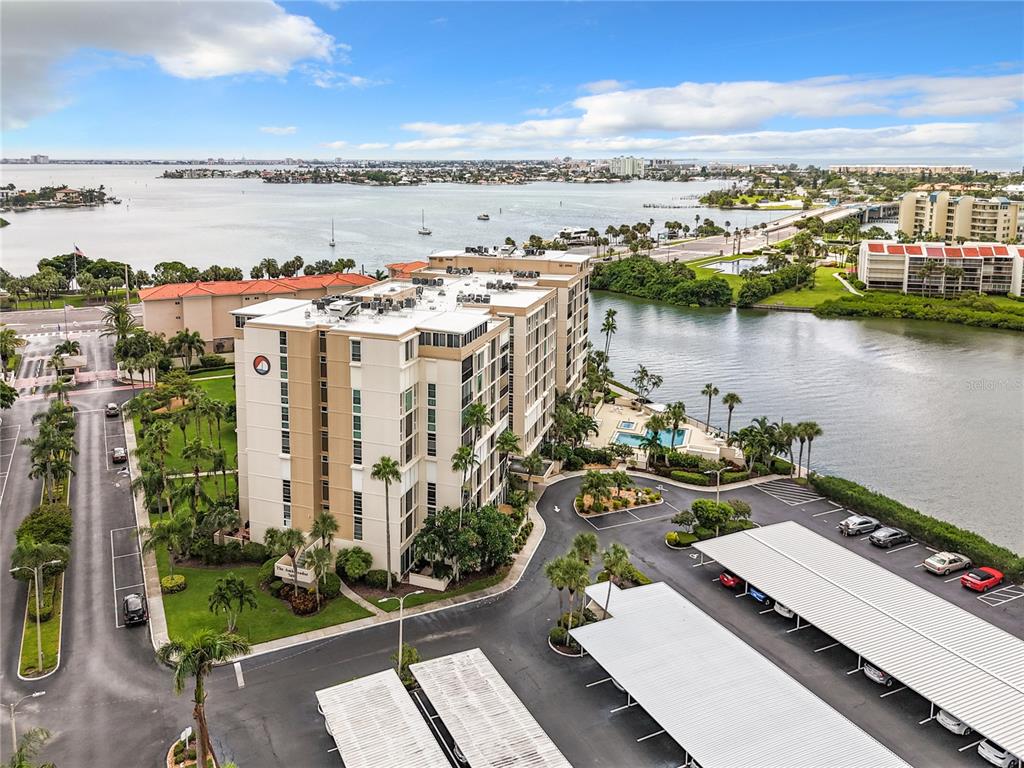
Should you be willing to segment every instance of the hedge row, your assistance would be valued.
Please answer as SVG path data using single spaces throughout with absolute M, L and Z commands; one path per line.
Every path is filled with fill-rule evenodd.
M 679 482 L 702 486 L 707 486 L 711 484 L 708 476 L 698 473 L 677 470 L 670 473 L 670 478 Z
M 49 576 L 44 578 L 40 598 L 39 622 L 45 622 L 51 619 L 53 615 L 55 602 L 58 595 L 57 588 L 58 576 Z M 36 606 L 34 590 L 34 578 L 29 584 L 28 607 L 29 620 L 36 621 Z
M 840 477 L 811 475 L 811 483 L 818 492 L 852 510 L 878 519 L 882 523 L 904 529 L 914 537 L 942 550 L 954 551 L 963 554 L 979 565 L 988 565 L 1003 571 L 1008 579 L 1018 581 L 1024 577 L 1024 559 L 1008 549 L 990 542 L 978 534 L 921 513 L 897 501 Z

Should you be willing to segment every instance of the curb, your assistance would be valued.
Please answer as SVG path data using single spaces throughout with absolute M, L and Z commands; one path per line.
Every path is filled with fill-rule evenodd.
M 575 500 L 573 504 L 575 514 L 582 519 L 587 520 L 601 517 L 606 515 L 613 514 L 659 506 L 665 503 L 664 499 L 647 504 L 625 507 L 619 509 L 615 509 L 599 513 L 582 513 L 576 509 Z
M 572 654 L 566 653 L 557 649 L 552 643 L 549 636 L 547 640 L 550 649 L 557 654 L 564 657 L 571 658 L 582 658 L 585 656 L 582 652 L 578 654 Z
M 25 638 L 25 625 L 28 619 L 28 600 L 26 600 L 25 612 L 22 627 L 22 637 L 19 652 L 19 661 L 17 669 L 17 675 L 20 680 L 27 682 L 33 682 L 46 679 L 60 670 L 61 658 L 62 641 L 64 618 L 64 598 L 65 594 L 64 573 L 60 574 L 61 582 L 61 605 L 60 616 L 61 622 L 58 637 L 57 654 L 56 663 L 53 669 L 41 675 L 29 677 L 23 676 L 20 671 L 21 666 L 20 661 L 22 651 L 23 653 Z

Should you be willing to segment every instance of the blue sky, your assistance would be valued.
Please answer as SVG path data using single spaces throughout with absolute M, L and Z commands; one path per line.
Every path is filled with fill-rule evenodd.
M 624 153 L 714 159 L 965 161 L 984 167 L 1019 167 L 1024 151 L 1021 105 L 1024 98 L 1024 6 L 1020 3 L 593 3 L 487 2 L 437 3 L 275 3 L 250 0 L 225 3 L 3 3 L 3 155 L 13 157 L 39 152 L 59 157 L 202 157 L 206 156 L 311 157 L 600 157 Z

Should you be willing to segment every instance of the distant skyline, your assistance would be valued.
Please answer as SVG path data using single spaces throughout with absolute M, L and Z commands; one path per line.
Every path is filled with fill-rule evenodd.
M 1024 161 L 1024 3 L 613 3 L 462 2 L 458 3 L 212 2 L 59 2 L 7 0 L 1 5 L 3 156 L 178 159 L 214 157 L 392 159 L 545 159 L 557 156 L 600 158 L 621 154 L 741 161 L 968 164 L 981 168 L 1019 169 Z

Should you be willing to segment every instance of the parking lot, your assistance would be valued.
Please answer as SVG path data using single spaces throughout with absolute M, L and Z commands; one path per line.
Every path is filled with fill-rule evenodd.
M 655 521 L 668 521 L 680 510 L 666 500 L 662 503 L 633 509 L 627 509 L 587 515 L 578 515 L 581 519 L 586 521 L 595 531 L 606 531 L 624 526 Z
M 126 449 L 124 426 L 122 418 L 112 418 L 104 416 L 103 427 L 104 431 L 104 442 L 105 466 L 108 471 L 120 471 L 128 474 L 127 463 L 114 464 L 112 460 L 112 453 L 115 448 Z
M 124 627 L 123 600 L 126 595 L 133 593 L 144 594 L 143 573 L 139 539 L 135 526 L 110 530 L 110 539 L 113 599 L 113 611 L 116 628 Z
M 1 507 L 15 451 L 18 447 L 21 430 L 21 425 L 0 425 L 0 505 Z

